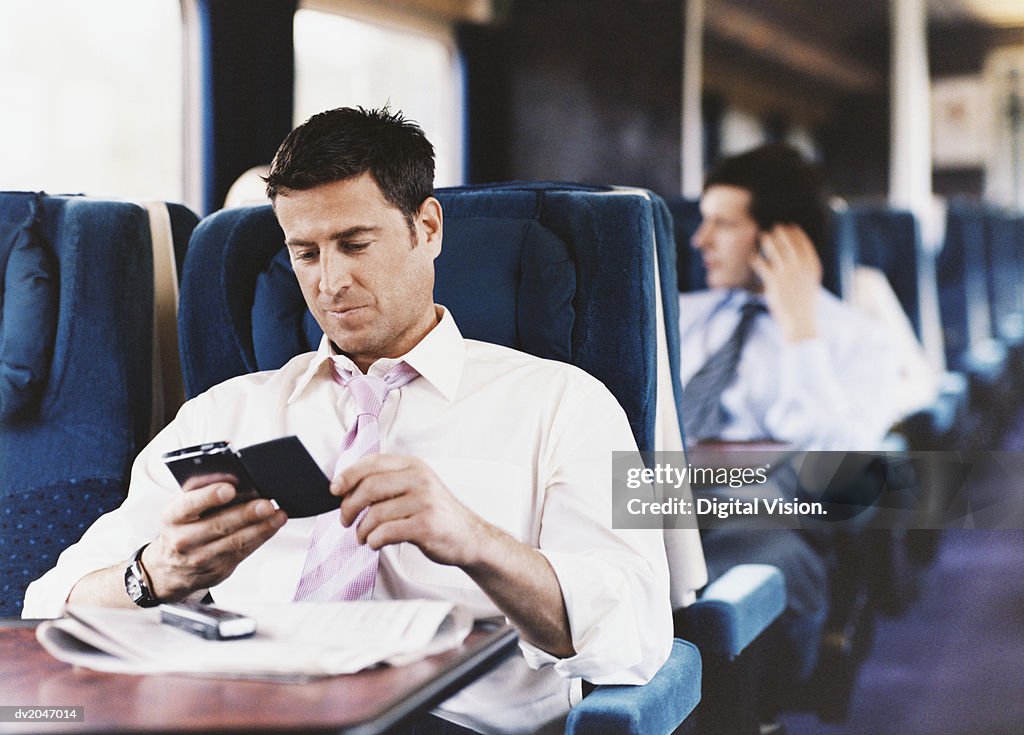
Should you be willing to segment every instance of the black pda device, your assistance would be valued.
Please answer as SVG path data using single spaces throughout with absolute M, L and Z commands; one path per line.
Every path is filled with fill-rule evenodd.
M 221 441 L 202 444 L 177 450 L 163 455 L 164 462 L 183 489 L 188 490 L 229 477 L 236 478 L 238 494 L 234 503 L 261 497 L 275 501 L 292 519 L 317 515 L 339 508 L 340 499 L 329 492 L 329 481 L 297 437 L 290 436 L 254 445 L 235 451 L 228 442 Z

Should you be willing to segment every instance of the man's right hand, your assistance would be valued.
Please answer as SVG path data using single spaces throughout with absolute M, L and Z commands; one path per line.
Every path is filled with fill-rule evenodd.
M 751 255 L 750 266 L 761 281 L 766 303 L 785 340 L 791 342 L 818 337 L 816 308 L 822 277 L 822 265 L 813 243 L 801 227 L 791 224 L 777 224 L 760 236 L 760 252 Z
M 236 496 L 236 488 L 229 482 L 216 482 L 185 492 L 165 510 L 159 536 L 143 551 L 142 564 L 149 576 L 153 594 L 162 601 L 178 601 L 197 590 L 209 588 L 229 577 L 239 563 L 275 534 L 286 523 L 287 515 L 264 498 L 227 506 Z

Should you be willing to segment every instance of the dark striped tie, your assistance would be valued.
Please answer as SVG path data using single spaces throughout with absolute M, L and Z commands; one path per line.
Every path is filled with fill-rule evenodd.
M 691 442 L 718 437 L 729 417 L 721 402 L 721 394 L 735 380 L 737 368 L 744 344 L 757 316 L 766 311 L 766 306 L 753 300 L 741 306 L 741 318 L 733 334 L 716 352 L 712 354 L 687 384 L 682 393 L 681 402 L 686 439 Z

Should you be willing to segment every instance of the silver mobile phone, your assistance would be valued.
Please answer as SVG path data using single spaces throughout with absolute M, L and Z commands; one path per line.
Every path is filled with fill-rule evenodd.
M 253 635 L 256 630 L 256 623 L 253 618 L 205 604 L 183 604 L 161 604 L 159 608 L 162 623 L 174 626 L 191 633 L 210 640 L 224 640 L 241 638 Z

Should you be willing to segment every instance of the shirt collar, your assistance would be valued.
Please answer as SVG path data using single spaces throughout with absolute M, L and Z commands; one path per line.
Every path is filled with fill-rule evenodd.
M 438 324 L 409 352 L 396 358 L 380 358 L 370 366 L 368 374 L 382 376 L 398 363 L 404 361 L 412 367 L 450 402 L 455 399 L 465 360 L 465 345 L 462 335 L 449 311 L 442 306 L 434 305 L 441 317 Z M 307 368 L 297 379 L 295 387 L 288 400 L 289 404 L 297 400 L 312 381 L 320 377 L 330 379 L 330 361 L 335 361 L 340 367 L 359 372 L 353 362 L 346 356 L 334 353 L 329 340 L 325 335 Z
M 767 307 L 763 294 L 756 294 L 746 289 L 738 288 L 732 288 L 730 289 L 722 289 L 722 294 L 712 307 L 707 318 L 709 319 L 721 313 L 739 313 L 744 305 L 750 302 L 758 303 L 763 306 Z

